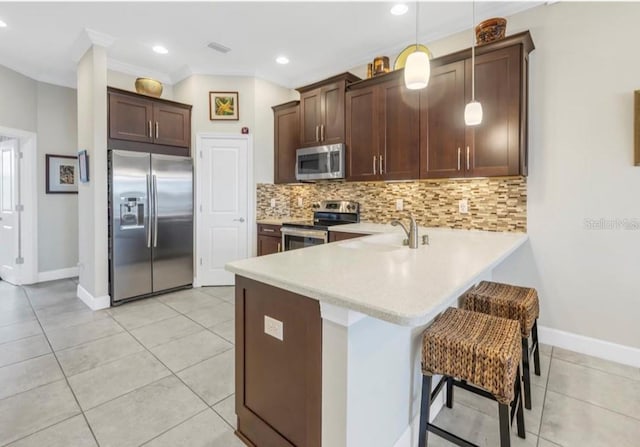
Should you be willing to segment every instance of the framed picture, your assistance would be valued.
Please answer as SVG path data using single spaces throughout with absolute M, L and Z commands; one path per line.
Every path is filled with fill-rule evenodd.
M 56 155 L 46 154 L 46 194 L 62 193 L 77 194 L 78 190 L 77 182 L 78 176 L 78 164 L 76 156 Z
M 210 120 L 239 120 L 239 92 L 209 92 Z
M 85 183 L 89 182 L 89 172 L 88 155 L 87 150 L 83 150 L 78 153 L 78 157 L 79 177 L 80 182 Z

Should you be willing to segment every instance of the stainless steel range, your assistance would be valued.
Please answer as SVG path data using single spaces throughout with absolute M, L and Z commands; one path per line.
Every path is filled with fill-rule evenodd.
M 314 212 L 312 221 L 306 221 L 290 222 L 283 224 L 281 229 L 282 237 L 282 246 L 284 251 L 292 250 L 311 246 L 324 244 L 328 242 L 328 227 L 338 225 L 355 223 L 359 222 L 359 203 L 352 201 L 321 201 L 313 205 Z

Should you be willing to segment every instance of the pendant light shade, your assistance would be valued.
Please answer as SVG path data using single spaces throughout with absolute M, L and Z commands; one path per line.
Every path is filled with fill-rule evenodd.
M 483 112 L 481 103 L 477 101 L 473 101 L 467 104 L 466 103 L 464 114 L 465 124 L 468 126 L 472 126 L 481 124 L 483 116 Z
M 415 51 L 408 56 L 404 70 L 404 79 L 406 87 L 413 90 L 426 88 L 428 84 L 430 76 L 430 62 L 427 54 L 421 51 Z
M 428 55 L 418 49 L 418 29 L 419 7 L 419 2 L 416 2 L 416 50 L 408 56 L 406 62 L 404 69 L 404 76 L 405 86 L 409 89 L 414 90 L 426 88 L 428 84 L 430 76 L 430 63 Z

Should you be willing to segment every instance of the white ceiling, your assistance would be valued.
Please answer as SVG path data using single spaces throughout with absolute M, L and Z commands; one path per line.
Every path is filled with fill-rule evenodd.
M 98 3 L 80 2 L 10 3 L 0 2 L 0 18 L 9 25 L 0 29 L 0 64 L 42 81 L 75 87 L 75 64 L 72 54 L 86 28 L 115 38 L 108 50 L 109 68 L 140 76 L 153 76 L 171 85 L 192 74 L 217 74 L 257 76 L 288 87 L 297 87 L 371 61 L 378 54 L 395 54 L 415 39 L 415 3 L 409 3 L 409 12 L 402 16 L 392 16 L 389 11 L 394 2 L 236 2 L 110 2 Z M 469 28 L 471 21 L 471 4 L 467 2 L 425 2 L 420 4 L 420 42 L 426 43 Z M 507 16 L 535 6 L 542 2 L 481 2 L 477 4 L 477 21 L 494 16 Z M 212 40 L 232 49 L 228 54 L 221 54 L 206 47 Z M 162 44 L 170 50 L 168 55 L 159 55 L 150 51 L 154 44 Z M 285 55 L 292 61 L 283 67 L 274 61 L 277 55 Z

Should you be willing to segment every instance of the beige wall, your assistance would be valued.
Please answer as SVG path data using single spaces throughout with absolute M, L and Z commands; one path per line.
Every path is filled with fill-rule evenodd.
M 34 132 L 37 136 L 37 154 L 38 238 L 38 272 L 44 272 L 77 267 L 78 251 L 77 234 L 78 230 L 77 207 L 78 200 L 77 195 L 63 194 L 45 194 L 45 154 L 75 155 L 77 153 L 76 98 L 75 90 L 36 81 L 0 65 L 0 89 L 2 96 L 0 103 L 0 126 Z
M 37 106 L 38 176 L 38 271 L 43 272 L 67 268 L 76 267 L 78 260 L 78 196 L 74 194 L 46 194 L 45 175 L 45 154 L 70 155 L 77 156 L 77 114 L 76 91 L 73 89 L 37 82 Z
M 135 92 L 135 81 L 138 76 L 135 76 L 111 70 L 108 70 L 107 75 L 107 85 L 117 88 L 130 91 Z M 173 85 L 163 83 L 163 92 L 160 98 L 172 100 L 173 98 Z

